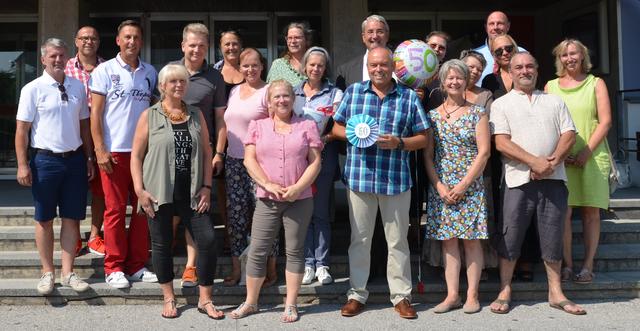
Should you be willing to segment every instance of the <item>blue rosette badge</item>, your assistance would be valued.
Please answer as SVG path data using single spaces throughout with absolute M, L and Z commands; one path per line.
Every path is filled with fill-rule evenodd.
M 377 141 L 379 134 L 379 126 L 376 120 L 371 116 L 363 114 L 359 114 L 351 117 L 347 122 L 346 127 L 346 137 L 351 144 L 359 148 L 366 148 L 372 146 Z

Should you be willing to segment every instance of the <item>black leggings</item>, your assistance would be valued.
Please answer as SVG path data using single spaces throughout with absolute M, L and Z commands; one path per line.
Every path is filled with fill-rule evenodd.
M 214 226 L 208 214 L 200 214 L 191 209 L 188 201 L 175 201 L 174 203 L 161 205 L 153 218 L 148 219 L 152 248 L 152 261 L 159 283 L 162 284 L 170 282 L 174 280 L 172 249 L 172 243 L 174 238 L 172 220 L 174 216 L 179 216 L 186 229 L 189 231 L 193 238 L 198 252 L 197 265 L 196 263 L 198 280 L 200 285 L 207 286 L 213 285 L 217 260 L 217 256 L 215 248 L 215 239 Z

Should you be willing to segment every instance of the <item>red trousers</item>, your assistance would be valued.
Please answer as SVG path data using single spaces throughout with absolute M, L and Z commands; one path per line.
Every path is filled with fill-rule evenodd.
M 108 275 L 113 272 L 120 271 L 130 275 L 144 267 L 149 255 L 149 235 L 146 215 L 137 213 L 137 197 L 134 190 L 130 169 L 130 152 L 112 152 L 112 156 L 116 163 L 112 165 L 113 172 L 109 174 L 100 169 L 100 175 L 105 198 L 104 229 L 104 241 L 106 254 L 104 260 L 105 275 Z M 133 208 L 132 215 L 128 231 L 126 229 L 126 207 L 129 202 Z

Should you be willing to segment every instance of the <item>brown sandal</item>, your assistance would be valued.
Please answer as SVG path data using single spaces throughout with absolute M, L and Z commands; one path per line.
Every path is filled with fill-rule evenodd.
M 219 310 L 213 305 L 212 301 L 208 301 L 202 304 L 203 305 L 198 304 L 197 310 L 201 313 L 206 315 L 210 318 L 215 320 L 219 320 L 224 319 L 225 315 L 224 312 L 223 312 Z M 207 305 L 211 305 L 214 312 L 214 313 L 218 314 L 217 316 L 211 315 L 206 308 Z
M 582 269 L 579 273 L 575 275 L 573 279 L 574 283 L 579 284 L 588 284 L 592 283 L 594 278 L 595 278 L 595 274 L 593 272 L 586 269 Z
M 562 282 L 566 282 L 570 281 L 574 279 L 574 273 L 571 267 L 563 267 L 561 273 L 561 280 Z
M 176 312 L 174 313 L 176 314 L 166 315 L 164 313 L 164 309 L 163 312 L 161 315 L 163 318 L 170 319 L 177 318 L 178 316 L 178 312 L 175 299 L 164 300 L 164 305 L 171 303 L 171 310 Z

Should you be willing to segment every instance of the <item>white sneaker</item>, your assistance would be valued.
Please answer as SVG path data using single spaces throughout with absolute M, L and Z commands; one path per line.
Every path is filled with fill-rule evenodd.
M 143 267 L 135 273 L 127 277 L 128 280 L 131 281 L 135 282 L 140 281 L 148 283 L 154 283 L 158 282 L 158 280 L 156 274 L 150 271 L 145 267 Z
M 316 270 L 315 275 L 320 283 L 323 285 L 325 285 L 329 284 L 333 282 L 333 279 L 329 272 L 329 267 L 325 266 L 321 266 L 323 267 L 320 267 Z
M 74 291 L 79 292 L 83 292 L 89 289 L 90 287 L 88 283 L 82 280 L 73 272 L 68 275 L 61 278 L 61 285 L 64 286 L 71 287 Z
M 106 282 L 110 287 L 121 289 L 130 287 L 130 284 L 123 272 L 119 271 L 115 271 L 117 272 L 113 272 L 106 277 Z
M 45 272 L 41 277 L 37 285 L 37 291 L 42 295 L 47 295 L 51 293 L 53 291 L 54 287 L 54 276 L 52 272 Z
M 305 285 L 311 284 L 315 278 L 315 270 L 311 267 L 305 267 L 304 275 L 302 280 L 302 284 Z

